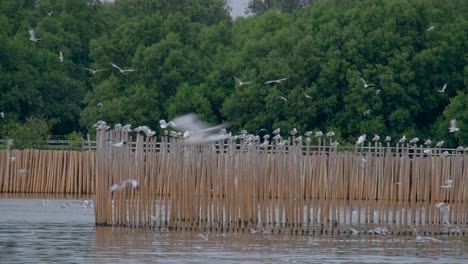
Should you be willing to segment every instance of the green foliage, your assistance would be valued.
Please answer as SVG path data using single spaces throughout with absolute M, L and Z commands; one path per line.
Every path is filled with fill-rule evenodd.
M 54 123 L 51 121 L 47 121 L 41 118 L 31 117 L 24 122 L 20 122 L 10 121 L 7 125 L 3 127 L 2 136 L 3 134 L 5 139 L 14 139 L 14 148 L 18 149 L 22 149 L 41 148 L 43 145 L 45 140 L 49 137 L 50 133 L 50 128 Z

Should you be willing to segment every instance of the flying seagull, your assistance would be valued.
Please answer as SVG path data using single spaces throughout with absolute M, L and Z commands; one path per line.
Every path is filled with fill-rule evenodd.
M 120 183 L 114 184 L 110 187 L 109 188 L 109 192 L 111 192 L 115 191 L 120 190 L 128 186 L 130 186 L 134 189 L 139 188 L 138 182 L 136 180 L 130 179 L 128 180 L 126 180 Z
M 366 81 L 362 78 L 360 78 L 363 83 L 364 88 L 370 87 L 371 86 L 375 86 L 375 84 L 367 84 Z
M 169 126 L 174 127 L 175 125 L 173 121 L 168 122 L 167 123 L 165 119 L 162 119 L 158 122 L 160 123 L 160 127 L 164 129 L 168 127 Z
M 64 60 L 63 52 L 61 51 L 59 51 L 59 56 L 58 57 L 60 62 L 63 62 Z
M 288 101 L 285 97 L 281 96 L 279 96 L 280 99 L 286 102 Z
M 271 80 L 264 82 L 265 84 L 276 83 L 281 83 L 289 78 L 281 78 L 283 79 Z
M 3 112 L 0 112 L 0 116 L 3 120 L 5 116 L 5 112 L 1 111 Z
M 89 68 L 83 68 L 85 69 L 90 72 L 90 73 L 94 75 L 95 74 L 98 72 L 103 71 L 108 69 L 103 68 L 103 69 L 94 70 Z
M 312 99 L 312 97 L 304 92 L 303 95 L 304 93 L 305 98 Z
M 40 39 L 36 38 L 36 35 L 34 30 L 32 29 L 30 29 L 29 32 L 29 40 L 35 43 L 38 43 Z
M 435 29 L 435 26 L 431 26 L 424 31 L 431 31 Z
M 237 78 L 238 77 L 232 77 L 239 83 L 239 87 L 240 86 L 248 84 L 251 84 L 251 82 L 244 82 Z
M 111 63 L 112 67 L 113 67 L 119 70 L 120 73 L 132 72 L 136 70 L 134 69 L 123 69 L 116 65 L 117 64 Z
M 211 126 L 207 123 L 198 119 L 195 113 L 191 113 L 176 118 L 172 120 L 174 128 L 181 131 L 188 131 L 192 134 L 189 137 L 185 138 L 185 142 L 191 144 L 206 144 L 230 138 L 230 134 L 220 134 L 219 131 L 226 127 L 230 124 L 223 124 L 215 126 Z
M 459 131 L 459 129 L 456 125 L 456 119 L 452 119 L 451 121 L 450 119 L 450 123 L 449 132 L 451 133 Z
M 100 101 L 97 105 L 97 106 L 101 108 L 103 105 Z
M 48 17 L 49 16 L 52 16 L 53 12 L 53 10 L 49 12 L 47 12 Z
M 440 90 L 436 90 L 440 93 L 444 93 L 447 87 L 447 83 L 446 82 Z
M 123 146 L 127 143 L 126 140 L 123 140 L 123 141 L 116 143 L 111 146 L 115 147 L 122 147 Z

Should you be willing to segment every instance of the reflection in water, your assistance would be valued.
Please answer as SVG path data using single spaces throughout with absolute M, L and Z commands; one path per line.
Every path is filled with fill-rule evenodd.
M 322 236 L 318 235 L 252 234 L 247 230 L 243 232 L 211 233 L 158 231 L 149 229 L 139 229 L 100 227 L 94 228 L 94 208 L 83 206 L 82 199 L 54 199 L 48 198 L 45 207 L 42 201 L 44 197 L 37 199 L 24 199 L 0 198 L 0 263 L 41 263 L 45 262 L 104 263 L 133 263 L 150 262 L 173 263 L 256 263 L 260 262 L 269 263 L 377 263 L 447 263 L 451 262 L 462 263 L 468 258 L 468 241 L 467 237 L 451 236 L 437 236 L 443 242 L 437 243 L 417 241 L 414 236 L 389 236 L 362 234 L 358 235 Z M 61 204 L 71 204 L 62 208 Z

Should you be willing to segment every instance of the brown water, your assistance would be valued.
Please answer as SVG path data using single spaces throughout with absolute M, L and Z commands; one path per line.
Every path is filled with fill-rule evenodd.
M 94 209 L 92 205 L 88 207 L 78 198 L 35 198 L 3 195 L 0 199 L 0 263 L 466 263 L 468 259 L 468 238 L 459 236 L 438 236 L 439 242 L 425 242 L 416 240 L 414 236 L 347 235 L 341 236 L 257 234 L 246 233 L 203 234 L 192 232 L 179 232 L 103 227 L 94 228 Z

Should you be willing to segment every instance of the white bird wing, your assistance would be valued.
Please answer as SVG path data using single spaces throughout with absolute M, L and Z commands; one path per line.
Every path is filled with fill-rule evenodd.
M 238 82 L 239 82 L 240 85 L 242 82 L 241 80 L 236 77 L 232 77 Z
M 289 78 L 284 78 L 276 80 L 277 82 L 281 82 L 286 80 Z
M 192 113 L 190 113 L 176 118 L 172 120 L 174 123 L 174 128 L 175 128 L 181 131 L 189 130 L 190 131 L 200 131 L 204 129 L 208 128 L 211 126 L 207 123 L 202 121 L 197 118 L 196 114 Z
M 456 126 L 456 119 L 452 119 L 451 121 L 450 119 L 450 126 L 451 128 L 455 128 Z
M 447 86 L 447 83 L 445 83 L 442 88 L 442 90 L 444 93 Z
M 36 39 L 35 31 L 31 29 L 32 30 L 29 30 L 30 39 Z
M 364 86 L 367 86 L 367 84 L 363 78 L 361 78 L 359 79 L 363 82 Z
M 113 63 L 111 63 L 112 67 L 113 67 L 119 70 L 119 71 L 123 71 L 124 70 L 120 68 L 120 67 Z

